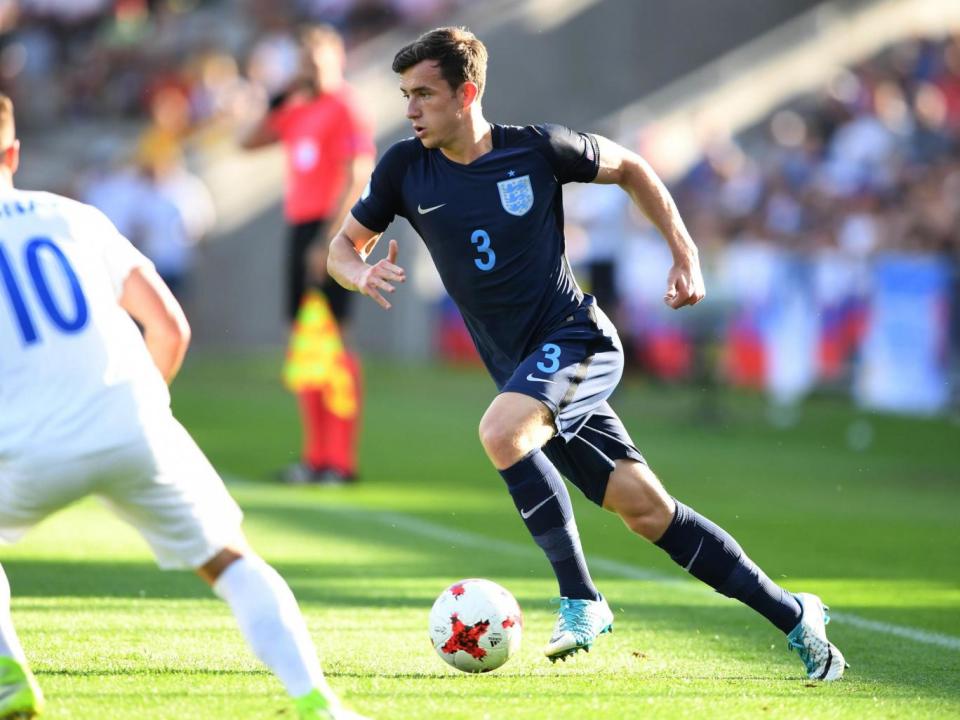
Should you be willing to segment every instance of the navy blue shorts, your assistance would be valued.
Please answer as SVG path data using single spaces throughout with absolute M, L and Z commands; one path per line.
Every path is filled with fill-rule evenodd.
M 620 380 L 623 370 L 623 350 L 616 330 L 605 314 L 589 300 L 541 342 L 538 349 L 522 361 L 500 391 L 524 394 L 542 402 L 553 412 L 558 434 L 542 449 L 555 466 L 594 503 L 602 505 L 608 479 L 617 459 L 644 461 L 622 423 L 606 401 Z

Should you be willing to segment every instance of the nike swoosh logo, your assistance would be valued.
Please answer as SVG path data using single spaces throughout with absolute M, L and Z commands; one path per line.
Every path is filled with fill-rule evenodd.
M 526 378 L 528 381 L 535 382 L 549 383 L 553 384 L 555 381 L 543 378 L 539 378 L 529 373 Z
M 11 696 L 21 691 L 24 687 L 24 683 L 21 682 L 15 685 L 4 688 L 0 693 L 0 702 Z
M 422 208 L 419 204 L 417 209 L 419 214 L 423 215 L 431 212 L 437 209 L 444 207 L 446 203 L 441 204 L 427 208 Z
M 550 500 L 555 497 L 556 493 L 553 494 L 536 505 L 528 511 L 523 509 L 520 510 L 521 517 L 524 519 L 527 519 Z
M 684 570 L 689 572 L 693 564 L 697 558 L 702 548 L 703 542 L 703 538 L 701 538 L 696 551 L 693 556 L 689 562 L 684 568 Z

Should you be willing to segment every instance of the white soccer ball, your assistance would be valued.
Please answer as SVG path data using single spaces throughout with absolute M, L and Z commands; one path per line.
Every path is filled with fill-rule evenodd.
M 510 592 L 494 582 L 484 579 L 465 579 L 453 584 L 442 592 L 434 603 L 429 616 L 429 629 L 432 642 L 437 652 L 448 664 L 461 671 L 476 673 L 488 672 L 501 666 L 519 649 L 522 632 L 522 614 L 517 602 Z

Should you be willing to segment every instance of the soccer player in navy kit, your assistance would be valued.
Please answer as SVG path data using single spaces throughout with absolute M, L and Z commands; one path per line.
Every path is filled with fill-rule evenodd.
M 590 647 L 598 635 L 611 629 L 614 616 L 590 577 L 562 473 L 595 503 L 620 515 L 628 528 L 665 550 L 684 569 L 722 593 L 746 603 L 788 635 L 788 647 L 797 649 L 811 678 L 834 681 L 843 675 L 843 655 L 826 638 L 824 605 L 814 594 L 791 594 L 771 581 L 750 559 L 728 533 L 666 493 L 606 400 L 622 375 L 623 353 L 616 331 L 595 301 L 579 289 L 564 255 L 562 185 L 567 182 L 618 183 L 662 233 L 674 256 L 664 300 L 673 309 L 698 303 L 705 295 L 697 251 L 667 190 L 641 157 L 602 137 L 551 125 L 517 127 L 492 124 L 484 119 L 480 104 L 486 75 L 486 48 L 473 34 L 461 28 L 441 28 L 425 34 L 398 53 L 393 61 L 415 136 L 394 144 L 379 161 L 368 187 L 330 244 L 328 270 L 337 281 L 389 308 L 388 295 L 406 276 L 397 262 L 397 242 L 391 239 L 387 257 L 370 266 L 365 261 L 380 235 L 397 214 L 407 218 L 425 242 L 447 290 L 457 304 L 481 356 L 499 391 L 480 422 L 479 436 L 487 455 L 504 479 L 524 523 L 553 566 L 562 596 L 556 627 L 544 651 L 551 661 Z

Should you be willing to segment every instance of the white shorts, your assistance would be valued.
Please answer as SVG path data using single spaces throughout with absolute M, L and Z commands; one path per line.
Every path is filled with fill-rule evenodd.
M 180 423 L 170 415 L 150 425 L 140 439 L 109 450 L 73 457 L 58 456 L 54 447 L 42 456 L 0 459 L 0 542 L 13 543 L 45 517 L 88 495 L 100 496 L 116 514 L 134 526 L 151 547 L 161 568 L 199 568 L 227 546 L 242 546 L 241 511 L 208 460 Z

